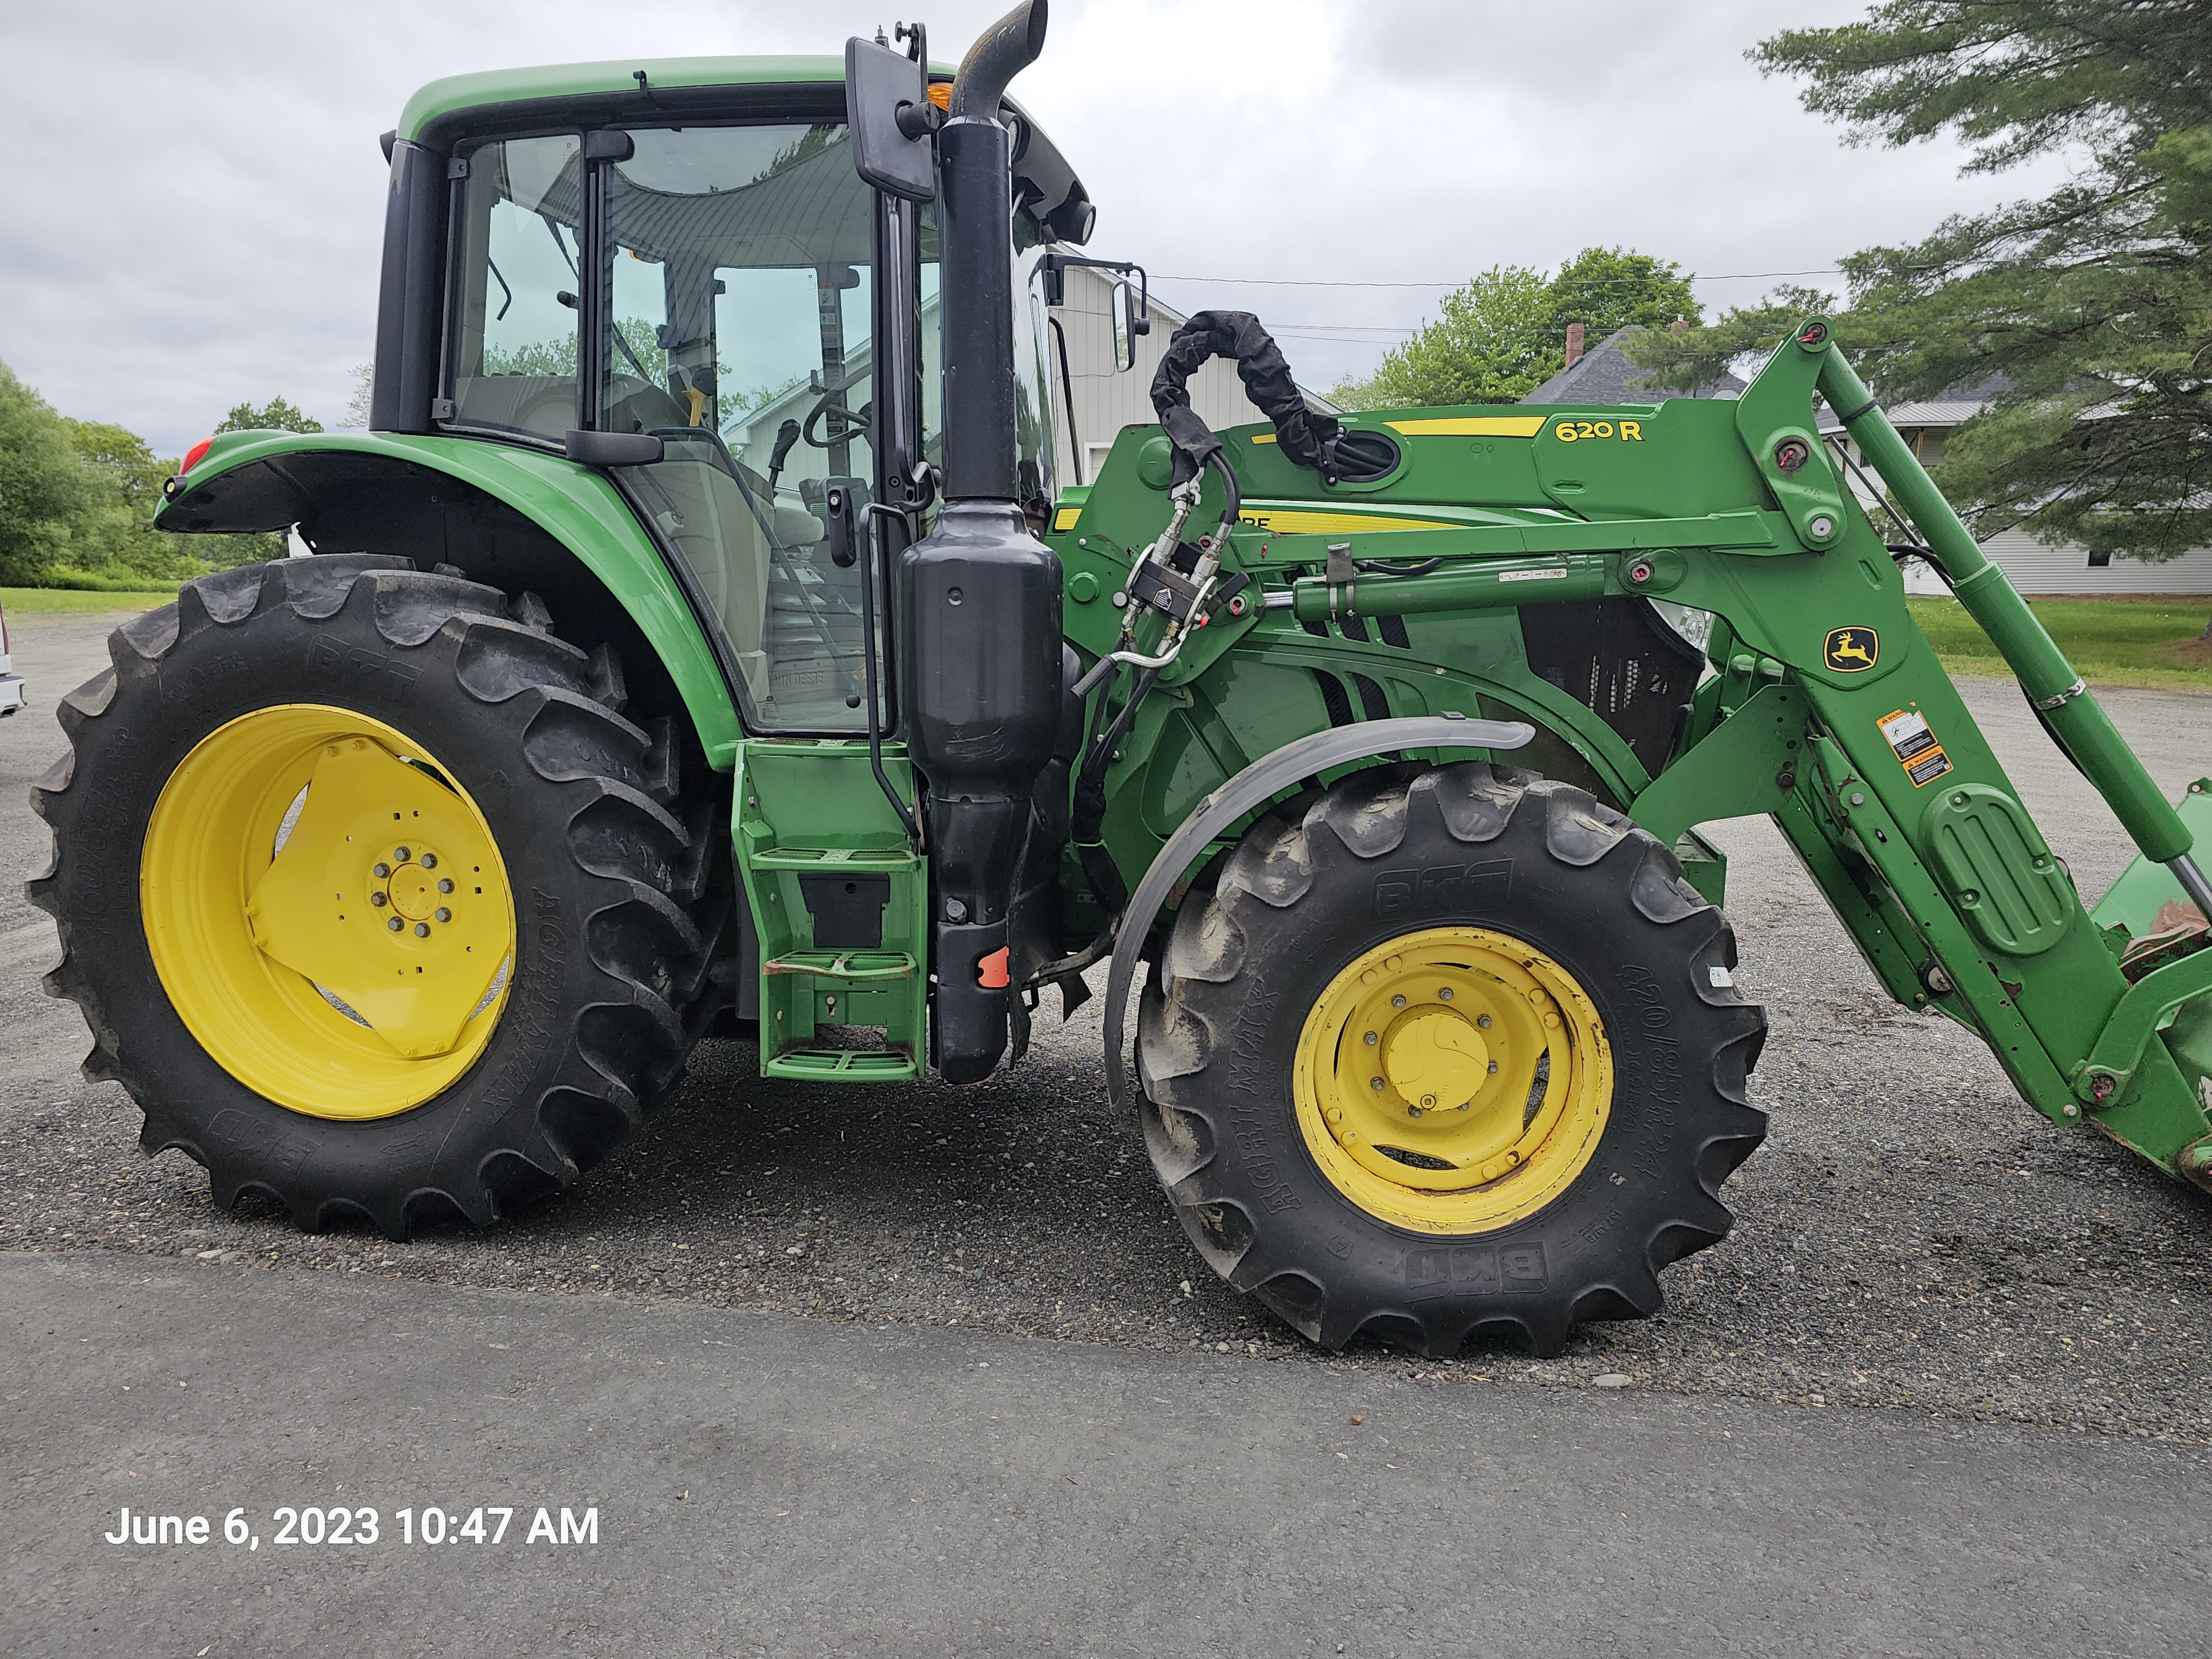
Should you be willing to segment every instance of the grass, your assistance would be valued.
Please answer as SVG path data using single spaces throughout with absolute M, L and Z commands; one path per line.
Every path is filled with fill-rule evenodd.
M 40 614 L 141 611 L 173 602 L 177 595 L 173 586 L 157 591 L 89 591 L 65 588 L 0 587 L 0 611 L 12 617 Z
M 2212 597 L 2147 596 L 2030 601 L 2033 611 L 2082 678 L 2095 684 L 2212 692 L 2212 648 L 2199 641 L 2212 615 Z M 2010 672 L 1994 647 L 1955 599 L 1931 596 L 1908 599 L 1911 612 L 1948 669 L 1958 673 L 2002 676 Z

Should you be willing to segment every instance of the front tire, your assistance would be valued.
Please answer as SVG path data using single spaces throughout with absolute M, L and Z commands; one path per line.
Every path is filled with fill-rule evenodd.
M 244 568 L 200 579 L 111 638 L 112 668 L 64 699 L 59 715 L 71 746 L 32 793 L 54 835 L 53 862 L 27 891 L 58 920 L 64 956 L 46 988 L 78 1003 L 95 1038 L 86 1073 L 121 1082 L 144 1110 L 144 1150 L 181 1149 L 207 1168 L 217 1205 L 259 1191 L 309 1229 L 349 1211 L 403 1238 L 425 1217 L 455 1213 L 479 1225 L 573 1182 L 625 1136 L 676 1073 L 713 1000 L 708 975 L 723 911 L 711 881 L 712 812 L 681 801 L 672 725 L 652 732 L 625 720 L 620 665 L 556 638 L 539 603 L 382 556 L 336 555 Z
M 1658 1269 L 1724 1237 L 1732 1222 L 1717 1188 L 1764 1136 L 1765 1119 L 1745 1097 L 1766 1023 L 1733 988 L 1734 935 L 1656 840 L 1579 788 L 1479 762 L 1431 769 L 1396 765 L 1354 774 L 1297 815 L 1262 819 L 1225 863 L 1212 896 L 1185 902 L 1140 1012 L 1138 1047 L 1146 1146 L 1186 1231 L 1215 1270 L 1317 1343 L 1337 1348 L 1363 1330 L 1442 1358 L 1477 1331 L 1510 1336 L 1541 1356 L 1559 1352 L 1579 1321 L 1648 1316 L 1662 1305 Z

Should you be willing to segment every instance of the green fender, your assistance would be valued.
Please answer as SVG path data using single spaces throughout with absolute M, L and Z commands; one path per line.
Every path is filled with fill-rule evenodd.
M 702 623 L 657 548 L 615 487 L 601 473 L 528 447 L 476 440 L 362 432 L 305 434 L 243 432 L 221 434 L 186 476 L 174 480 L 154 523 L 173 530 L 261 530 L 298 520 L 312 493 L 280 464 L 289 457 L 334 453 L 377 457 L 434 470 L 475 487 L 528 518 L 575 556 L 636 623 L 665 667 L 686 706 L 709 763 L 720 771 L 732 769 L 743 732 L 738 712 Z M 221 503 L 208 501 L 209 486 L 260 465 L 266 476 L 252 479 L 246 495 L 253 507 L 270 501 L 276 520 L 229 522 Z

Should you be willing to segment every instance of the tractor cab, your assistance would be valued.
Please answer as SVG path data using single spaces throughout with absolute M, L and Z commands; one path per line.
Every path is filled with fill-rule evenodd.
M 940 236 L 934 198 L 890 212 L 855 169 L 843 66 L 833 61 L 696 60 L 639 69 L 609 64 L 463 77 L 425 88 L 395 149 L 389 269 L 442 266 L 443 328 L 410 333 L 392 313 L 410 301 L 405 283 L 389 289 L 376 428 L 428 431 L 569 453 L 571 433 L 654 441 L 604 452 L 613 477 L 687 580 L 751 733 L 849 734 L 865 727 L 860 547 L 870 544 L 871 503 L 912 492 L 915 469 L 944 462 Z M 1037 262 L 1064 231 L 1088 230 L 1089 203 L 1047 138 L 1013 112 L 1018 198 L 1010 211 L 1018 491 L 1034 514 L 1052 495 L 1052 419 Z M 899 453 L 878 453 L 878 380 L 899 376 Z M 834 487 L 853 529 L 832 549 L 828 501 Z M 886 330 L 903 336 L 878 363 Z

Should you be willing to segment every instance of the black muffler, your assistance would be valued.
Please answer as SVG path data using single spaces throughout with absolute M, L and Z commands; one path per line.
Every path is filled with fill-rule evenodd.
M 938 139 L 944 379 L 944 504 L 931 534 L 900 556 L 897 596 L 902 612 L 902 694 L 910 757 L 927 783 L 936 974 L 933 1062 L 947 1081 L 963 1084 L 989 1076 L 1006 1051 L 1012 995 L 1010 923 L 1038 778 L 1053 757 L 1062 703 L 1061 574 L 1058 557 L 1030 531 L 1018 501 L 1012 276 L 1011 135 L 999 112 L 1007 82 L 1040 53 L 1046 28 L 1047 0 L 1028 0 L 979 38 L 957 71 Z

